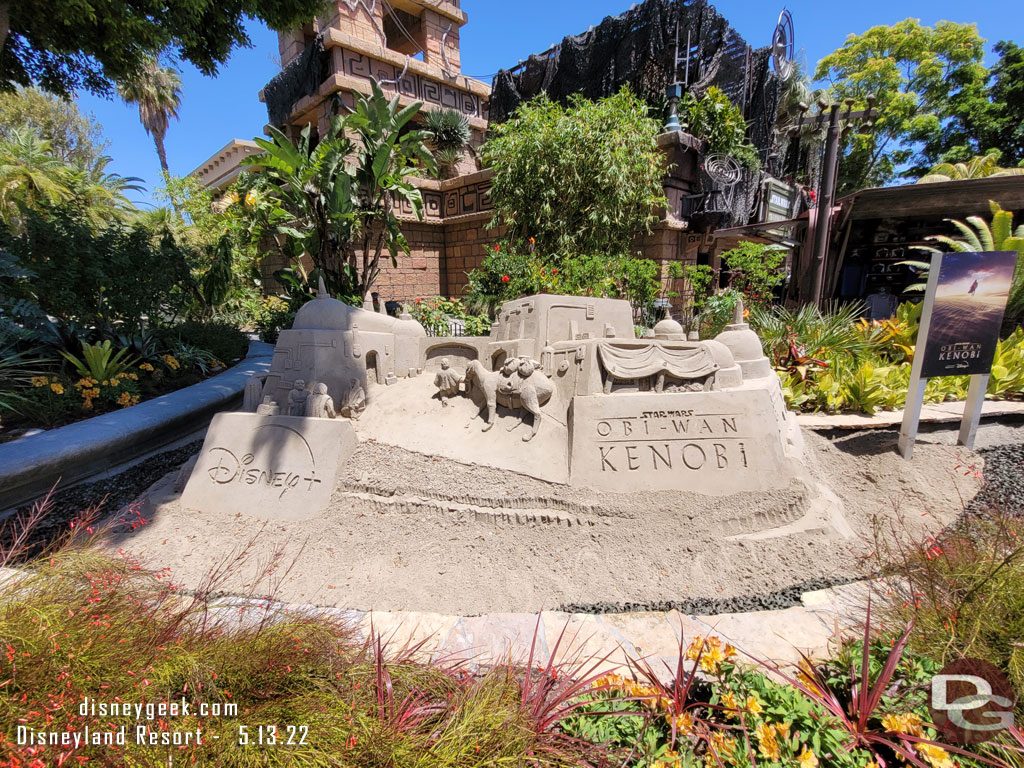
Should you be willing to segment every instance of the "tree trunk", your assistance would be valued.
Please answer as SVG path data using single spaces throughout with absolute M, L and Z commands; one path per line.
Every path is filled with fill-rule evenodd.
M 154 141 L 162 169 L 164 173 L 169 173 L 169 169 L 162 135 L 154 132 Z
M 2 53 L 7 38 L 9 33 L 9 4 L 6 2 L 0 1 L 0 53 Z

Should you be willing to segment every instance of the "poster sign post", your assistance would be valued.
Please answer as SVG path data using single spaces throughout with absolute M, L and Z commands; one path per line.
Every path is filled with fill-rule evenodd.
M 900 454 L 911 459 L 928 378 L 944 376 L 971 376 L 958 443 L 972 449 L 1017 260 L 1017 253 L 1009 251 L 934 253 L 932 258 L 916 345 L 906 405 L 898 442 Z

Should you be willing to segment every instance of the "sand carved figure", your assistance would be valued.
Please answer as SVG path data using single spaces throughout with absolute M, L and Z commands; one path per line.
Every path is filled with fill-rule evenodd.
M 441 368 L 434 377 L 434 385 L 438 388 L 438 392 L 442 406 L 448 406 L 448 399 L 457 396 L 459 391 L 459 385 L 463 382 L 463 377 L 450 368 L 450 363 L 448 358 L 442 358 L 440 363 Z
M 475 360 L 470 362 L 465 375 L 467 395 L 473 387 L 478 387 L 486 403 L 486 422 L 481 431 L 485 432 L 493 428 L 497 403 L 512 409 L 522 409 L 533 415 L 532 431 L 521 439 L 525 442 L 532 440 L 538 432 L 542 419 L 541 407 L 549 400 L 554 391 L 554 385 L 547 376 L 539 371 L 540 364 L 527 357 L 507 359 L 500 371 L 487 372 L 480 362 Z
M 333 400 L 328 393 L 327 385 L 323 382 L 315 384 L 313 391 L 306 399 L 305 416 L 316 418 L 324 418 L 333 419 L 337 416 L 334 406 Z
M 262 390 L 268 374 L 256 374 L 247 379 L 243 392 L 243 403 L 242 410 L 251 413 L 255 413 L 262 400 Z
M 296 379 L 287 397 L 288 415 L 293 416 L 305 416 L 306 402 L 309 396 L 310 392 L 305 389 L 305 381 L 301 379 Z
M 366 394 L 358 379 L 352 379 L 350 388 L 343 405 L 341 411 L 342 416 L 353 420 L 357 420 L 366 408 Z

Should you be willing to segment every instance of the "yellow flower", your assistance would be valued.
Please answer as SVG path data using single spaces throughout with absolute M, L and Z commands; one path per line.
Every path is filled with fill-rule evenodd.
M 91 398 L 85 398 L 83 404 L 83 409 L 84 407 L 87 411 L 88 410 L 92 409 L 93 405 L 92 400 Z
M 139 366 L 140 370 L 144 370 L 145 371 L 150 372 L 154 371 L 154 367 L 150 363 L 146 362 Z
M 134 405 L 138 403 L 140 399 L 140 395 L 132 395 L 131 398 L 131 404 Z
M 946 750 L 936 745 L 921 743 L 916 743 L 915 748 L 920 755 L 934 768 L 956 768 L 956 764 Z
M 736 717 L 738 706 L 736 698 L 732 691 L 728 691 L 721 696 L 721 705 L 725 708 L 727 716 L 732 718 Z
M 101 386 L 109 386 L 109 380 L 104 380 L 101 382 Z
M 120 383 L 120 379 L 116 377 L 111 379 L 110 380 L 110 385 L 113 387 L 118 387 Z
M 729 644 L 722 645 L 720 638 L 712 636 L 706 639 L 702 636 L 697 636 L 689 645 L 686 652 L 686 659 L 695 660 L 700 657 L 698 664 L 704 672 L 717 672 L 721 663 L 732 657 L 735 653 L 735 648 Z
M 779 736 L 783 739 L 788 739 L 790 734 L 790 723 L 780 723 L 773 726 Z
M 126 376 L 131 379 L 137 381 L 138 379 L 138 375 L 134 373 L 130 373 L 126 374 Z
M 126 392 L 122 392 L 117 401 L 117 403 L 123 407 L 128 407 L 131 403 L 131 397 L 130 393 Z
M 763 712 L 763 707 L 759 699 L 754 695 L 747 696 L 746 705 L 746 711 L 751 714 L 756 715 Z
M 167 354 L 161 356 L 164 362 L 169 368 L 173 370 L 177 370 L 180 366 L 180 364 L 173 355 Z
M 683 735 L 690 735 L 693 731 L 693 727 L 694 723 L 693 718 L 689 713 L 684 712 L 673 717 L 671 714 L 666 714 L 665 717 L 666 722 L 670 727 L 674 725 L 677 732 Z
M 758 741 L 758 752 L 762 757 L 771 761 L 778 761 L 780 758 L 780 752 L 776 732 L 773 727 L 764 723 L 760 723 L 757 727 L 755 731 Z
M 892 733 L 923 737 L 923 733 L 922 722 L 920 717 L 913 712 L 895 715 L 891 714 L 884 715 L 881 720 L 883 727 L 888 731 Z
M 251 206 L 255 204 L 257 197 L 254 189 L 247 192 L 245 198 L 245 204 Z M 234 193 L 236 198 L 238 193 Z
M 803 685 L 813 693 L 821 695 L 823 692 L 815 681 L 812 668 L 809 662 L 805 659 L 801 659 L 798 665 L 798 678 Z
M 59 395 L 64 394 L 64 390 L 63 386 L 59 383 L 51 383 L 50 388 L 53 392 Z
M 50 381 L 44 376 L 31 376 L 31 382 L 34 387 L 42 387 L 47 385 Z
M 100 396 L 100 389 L 95 387 L 88 390 L 83 390 L 83 396 L 87 396 L 93 398 Z
M 734 756 L 737 742 L 735 738 L 727 735 L 723 731 L 716 730 L 711 736 L 709 740 L 709 746 L 714 754 L 729 760 Z
M 818 768 L 819 762 L 818 758 L 810 748 L 804 745 L 802 752 L 798 755 L 797 759 L 801 768 Z

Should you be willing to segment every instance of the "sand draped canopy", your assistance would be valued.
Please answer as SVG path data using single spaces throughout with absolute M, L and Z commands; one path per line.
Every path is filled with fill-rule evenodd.
M 601 343 L 598 347 L 601 364 L 608 373 L 616 379 L 633 380 L 663 372 L 680 379 L 689 379 L 700 378 L 711 374 L 718 368 L 706 347 L 701 346 L 692 348 L 670 348 L 654 345 L 630 346 Z

